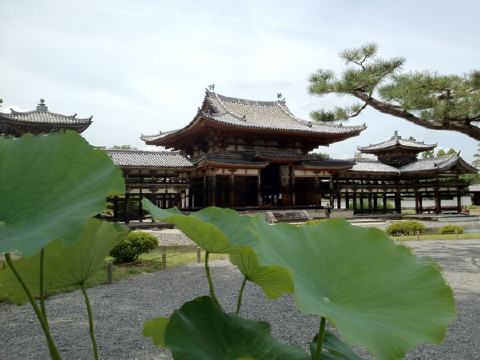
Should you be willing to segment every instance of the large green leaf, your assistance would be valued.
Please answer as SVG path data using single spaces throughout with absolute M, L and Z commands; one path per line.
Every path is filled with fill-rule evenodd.
M 161 209 L 152 204 L 148 199 L 143 199 L 144 208 L 148 210 L 155 219 L 166 221 L 174 224 L 192 240 L 205 250 L 212 253 L 230 254 L 230 259 L 239 269 L 246 278 L 260 286 L 268 298 L 277 298 L 283 294 L 293 292 L 292 278 L 289 269 L 275 265 L 267 266 L 259 266 L 256 255 L 251 248 L 257 246 L 257 234 L 253 231 L 255 222 L 262 221 L 260 216 L 241 216 L 234 210 L 210 207 L 194 213 L 188 216 L 184 215 L 176 208 L 168 209 Z
M 257 222 L 259 263 L 286 267 L 293 272 L 296 304 L 304 312 L 323 316 L 335 324 L 338 330 L 348 342 L 363 345 L 381 359 L 401 359 L 407 350 L 420 343 L 438 343 L 442 341 L 448 324 L 455 316 L 455 306 L 452 292 L 433 261 L 416 257 L 404 246 L 396 245 L 383 231 L 352 226 L 344 220 L 334 219 L 314 226 L 297 227 L 286 224 L 270 226 L 262 222 Z
M 76 287 L 93 277 L 97 271 L 105 262 L 105 258 L 113 247 L 121 241 L 127 234 L 126 228 L 117 224 L 91 219 L 85 225 L 78 239 L 66 248 L 61 240 L 56 240 L 47 245 L 44 251 L 44 290 L 48 291 Z M 21 258 L 15 261 L 15 267 L 26 283 L 31 293 L 35 296 L 39 296 L 39 281 L 40 253 L 33 256 Z M 4 297 L 19 305 L 28 302 L 28 298 L 9 267 L 0 272 L 0 298 Z
M 356 353 L 346 344 L 334 334 L 327 330 L 325 330 L 324 339 L 322 349 L 322 359 L 329 360 L 362 360 L 362 358 Z M 316 353 L 317 345 L 317 341 L 318 333 L 310 344 L 310 349 L 312 356 Z
M 33 255 L 51 241 L 61 239 L 67 244 L 77 238 L 82 226 L 86 220 L 105 209 L 107 195 L 124 192 L 124 182 L 120 171 L 104 151 L 94 149 L 76 132 L 69 131 L 37 136 L 27 134 L 18 139 L 0 138 L 0 253 L 14 251 L 25 256 Z
M 175 360 L 199 359 L 206 360 L 238 360 L 242 359 L 261 360 L 309 360 L 310 356 L 299 348 L 281 343 L 272 337 L 269 323 L 244 319 L 234 314 L 227 314 L 208 297 L 201 297 L 184 304 L 179 310 L 175 311 L 166 325 L 164 319 L 156 323 L 151 321 L 146 324 L 148 336 L 153 336 L 157 344 L 163 344 L 170 349 Z M 159 336 L 155 338 L 155 324 L 157 324 Z M 164 339 L 161 338 L 164 333 Z

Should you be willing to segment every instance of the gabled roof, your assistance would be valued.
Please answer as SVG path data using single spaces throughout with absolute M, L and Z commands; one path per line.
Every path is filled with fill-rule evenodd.
M 388 174 L 400 174 L 400 170 L 392 166 L 383 163 L 377 160 L 369 159 L 355 159 L 355 165 L 349 170 L 354 172 L 361 173 Z
M 406 165 L 400 168 L 401 173 L 410 173 L 438 171 L 446 171 L 450 169 L 455 166 L 458 166 L 464 173 L 475 172 L 478 170 L 476 169 L 461 158 L 460 153 L 455 154 L 432 158 L 428 158 L 420 159 L 416 161 Z
M 456 166 L 457 166 L 461 173 L 467 173 L 476 172 L 477 170 L 460 157 L 459 153 L 456 154 L 433 158 L 419 159 L 409 164 L 403 166 L 398 169 L 389 165 L 383 163 L 377 160 L 365 159 L 357 159 L 355 164 L 350 171 L 356 172 L 382 174 L 415 175 L 419 173 L 439 173 L 447 171 Z
M 35 110 L 34 111 L 20 112 L 10 109 L 12 113 L 0 113 L 0 120 L 11 121 L 22 123 L 37 124 L 69 125 L 87 125 L 91 124 L 93 117 L 85 118 L 77 118 L 75 114 L 69 116 L 51 112 L 46 112 Z
M 179 137 L 183 133 L 187 133 L 201 122 L 209 122 L 214 125 L 240 130 L 250 130 L 259 132 L 295 134 L 317 138 L 331 139 L 328 143 L 345 139 L 357 135 L 367 127 L 365 126 L 346 126 L 320 123 L 302 120 L 294 116 L 288 108 L 284 100 L 270 101 L 259 101 L 228 97 L 218 94 L 207 89 L 202 106 L 192 121 L 181 129 L 155 135 L 142 135 L 141 139 L 148 144 L 171 146 L 174 139 Z
M 386 141 L 371 145 L 363 147 L 358 147 L 358 150 L 363 153 L 367 153 L 376 154 L 380 152 L 393 150 L 396 149 L 405 149 L 412 150 L 416 152 L 420 152 L 434 149 L 438 144 L 426 144 L 423 142 L 419 142 L 401 138 L 395 130 L 395 133 L 391 139 Z
M 136 167 L 173 168 L 189 168 L 194 166 L 185 156 L 178 152 L 162 151 L 123 150 L 109 149 L 105 151 L 111 158 L 115 165 L 122 167 Z
M 36 110 L 23 112 L 17 111 L 10 109 L 10 113 L 0 113 L 0 130 L 9 131 L 20 134 L 25 132 L 29 129 L 33 129 L 32 132 L 47 132 L 52 130 L 67 129 L 74 129 L 79 132 L 82 132 L 88 128 L 92 122 L 92 115 L 88 118 L 77 118 L 77 114 L 69 115 L 60 114 L 48 111 L 48 107 L 45 105 L 45 101 L 41 99 Z

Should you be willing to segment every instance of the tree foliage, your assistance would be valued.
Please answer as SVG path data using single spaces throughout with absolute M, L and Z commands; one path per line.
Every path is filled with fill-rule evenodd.
M 343 50 L 340 55 L 347 67 L 339 77 L 331 70 L 321 69 L 310 76 L 309 93 L 321 96 L 330 93 L 341 95 L 350 95 L 361 101 L 355 105 L 327 110 L 322 109 L 312 113 L 313 118 L 320 121 L 346 120 L 359 115 L 366 107 L 370 106 L 381 112 L 401 118 L 426 128 L 457 131 L 480 140 L 480 128 L 477 123 L 480 119 L 480 70 L 461 75 L 444 75 L 430 71 L 402 73 L 401 69 L 405 62 L 405 58 L 399 57 L 384 59 L 377 57 L 377 44 L 369 43 L 358 48 Z

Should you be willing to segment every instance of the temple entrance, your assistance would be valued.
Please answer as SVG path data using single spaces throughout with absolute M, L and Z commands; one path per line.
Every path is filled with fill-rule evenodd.
M 281 186 L 280 165 L 278 164 L 272 163 L 261 169 L 260 173 L 261 185 L 260 190 L 262 199 L 261 204 L 265 206 L 281 206 L 283 199 L 282 200 Z

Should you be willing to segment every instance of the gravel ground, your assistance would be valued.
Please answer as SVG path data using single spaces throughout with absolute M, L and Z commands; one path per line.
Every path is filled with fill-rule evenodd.
M 166 316 L 185 301 L 206 293 L 207 285 L 202 267 L 197 264 L 154 273 L 136 276 L 110 285 L 99 286 L 89 290 L 96 320 L 96 331 L 102 359 L 170 359 L 168 352 L 154 347 L 148 339 L 142 337 L 142 325 L 145 320 L 161 315 Z M 458 309 L 458 319 L 450 325 L 445 343 L 438 346 L 420 346 L 410 352 L 405 359 L 434 359 L 465 360 L 480 359 L 480 240 L 463 240 L 459 241 L 425 241 L 408 243 L 419 255 L 432 257 L 438 260 L 455 292 Z M 245 293 L 243 316 L 271 321 L 274 335 L 286 342 L 302 345 L 312 338 L 318 326 L 318 321 L 315 317 L 302 315 L 295 310 L 290 296 L 276 301 L 266 300 L 255 286 L 247 286 Z M 47 306 L 52 330 L 64 359 L 92 359 L 85 309 L 79 291 L 60 295 L 48 299 Z M 48 354 L 41 331 L 29 306 L 18 307 L 5 303 L 0 305 L 0 358 L 5 360 L 20 359 L 48 359 Z M 212 264 L 214 278 L 220 300 L 228 310 L 233 310 L 236 296 L 241 280 L 239 273 L 225 261 L 217 261 Z

